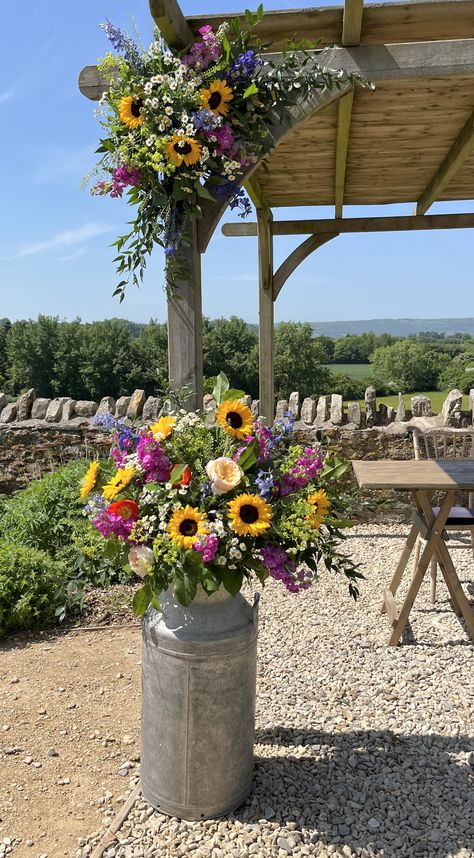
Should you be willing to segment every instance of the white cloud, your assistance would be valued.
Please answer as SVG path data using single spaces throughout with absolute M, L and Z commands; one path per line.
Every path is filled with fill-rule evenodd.
M 59 261 L 67 262 L 81 257 L 85 255 L 86 251 L 86 246 L 82 245 L 76 250 L 66 255 L 59 257 Z
M 97 222 L 91 222 L 77 228 L 57 233 L 50 238 L 43 241 L 31 242 L 24 245 L 14 254 L 14 258 L 23 258 L 39 254 L 44 252 L 61 251 L 80 245 L 95 237 L 109 233 L 113 231 L 114 227 L 110 224 Z
M 3 104 L 7 102 L 13 98 L 15 93 L 15 91 L 13 88 L 0 93 L 0 104 Z

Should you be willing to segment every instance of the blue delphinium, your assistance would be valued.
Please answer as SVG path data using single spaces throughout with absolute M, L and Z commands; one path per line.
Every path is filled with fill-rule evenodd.
M 131 38 L 119 28 L 112 24 L 110 21 L 107 20 L 99 26 L 103 29 L 107 37 L 115 49 L 123 54 L 126 61 L 136 68 L 141 68 L 143 65 L 138 47 Z
M 246 53 L 241 53 L 234 64 L 226 75 L 226 77 L 231 79 L 235 83 L 244 80 L 253 76 L 256 70 L 263 64 L 263 60 L 259 57 L 256 56 L 253 50 L 249 49 Z
M 269 499 L 271 495 L 271 491 L 274 485 L 273 477 L 270 471 L 267 472 L 260 469 L 255 480 L 255 482 L 258 488 L 259 495 L 265 499 Z
M 217 116 L 211 111 L 207 109 L 202 109 L 192 114 L 192 120 L 196 131 L 212 131 L 219 127 L 222 121 L 221 117 Z

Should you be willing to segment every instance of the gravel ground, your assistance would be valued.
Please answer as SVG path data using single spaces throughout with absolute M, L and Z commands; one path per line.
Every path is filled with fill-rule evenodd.
M 473 703 L 474 649 L 448 601 L 444 583 L 440 583 L 437 606 L 430 605 L 428 577 L 416 602 L 404 647 L 387 648 L 389 623 L 379 612 L 381 596 L 403 544 L 405 525 L 359 526 L 347 542 L 347 548 L 362 564 L 365 577 L 357 605 L 346 594 L 346 583 L 328 575 L 311 591 L 295 597 L 272 585 L 263 594 L 260 616 L 255 788 L 245 805 L 224 819 L 190 823 L 161 815 L 139 798 L 113 843 L 105 851 L 106 858 L 149 858 L 192 854 L 193 858 L 306 855 L 383 856 L 441 858 L 474 857 L 474 784 Z M 452 556 L 468 596 L 474 597 L 474 564 L 470 550 L 456 550 Z M 101 837 L 82 840 L 76 858 L 88 855 Z

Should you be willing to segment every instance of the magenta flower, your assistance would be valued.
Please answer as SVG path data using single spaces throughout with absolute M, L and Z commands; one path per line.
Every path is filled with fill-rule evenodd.
M 214 534 L 208 534 L 195 541 L 194 545 L 194 549 L 202 553 L 204 563 L 209 563 L 213 562 L 217 553 L 219 546 L 219 542 L 217 538 Z
M 171 470 L 171 464 L 159 443 L 154 437 L 152 433 L 142 434 L 137 446 L 137 455 L 140 463 L 145 473 L 145 482 L 163 482 L 168 480 Z
M 97 528 L 104 538 L 108 539 L 113 536 L 117 539 L 121 538 L 128 542 L 131 531 L 135 523 L 135 518 L 124 519 L 119 515 L 109 512 L 106 508 L 92 521 L 93 525 Z
M 271 577 L 282 582 L 287 590 L 293 593 L 297 593 L 311 586 L 313 579 L 313 573 L 306 567 L 298 569 L 294 560 L 292 560 L 284 550 L 277 546 L 272 544 L 264 546 L 261 550 L 261 558 Z
M 289 472 L 282 475 L 279 486 L 279 492 L 282 497 L 287 495 L 294 491 L 306 486 L 315 479 L 322 468 L 324 463 L 323 455 L 321 451 L 306 447 Z

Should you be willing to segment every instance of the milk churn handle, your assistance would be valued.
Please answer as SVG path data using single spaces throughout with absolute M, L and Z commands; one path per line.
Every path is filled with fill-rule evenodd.
M 252 620 L 254 625 L 257 625 L 258 621 L 258 613 L 260 598 L 260 592 L 259 594 L 258 592 L 254 594 L 254 600 L 252 608 Z

